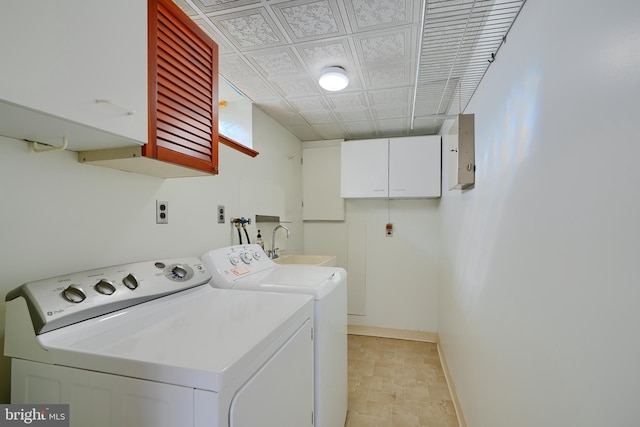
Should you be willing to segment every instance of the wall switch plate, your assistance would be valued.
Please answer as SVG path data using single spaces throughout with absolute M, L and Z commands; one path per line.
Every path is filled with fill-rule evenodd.
M 156 203 L 156 223 L 159 224 L 168 224 L 168 202 L 166 201 L 161 201 L 157 200 Z
M 220 223 L 225 223 L 225 207 L 222 205 L 218 205 L 217 208 L 217 222 Z
M 386 225 L 386 237 L 392 237 L 393 235 L 393 224 L 389 223 L 387 224 Z

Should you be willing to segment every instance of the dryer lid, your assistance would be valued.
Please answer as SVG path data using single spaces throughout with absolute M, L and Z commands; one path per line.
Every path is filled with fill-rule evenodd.
M 261 364 L 312 316 L 312 300 L 310 296 L 259 292 L 240 292 L 217 289 L 206 286 L 139 305 L 131 308 L 39 335 L 38 342 L 50 352 L 56 364 L 219 392 L 231 381 Z

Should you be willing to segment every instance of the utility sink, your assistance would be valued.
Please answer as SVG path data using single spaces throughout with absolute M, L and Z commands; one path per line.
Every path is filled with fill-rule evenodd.
M 284 254 L 273 260 L 275 263 L 284 265 L 289 264 L 325 266 L 330 267 L 336 267 L 336 257 L 328 255 L 313 255 L 291 254 L 290 255 Z

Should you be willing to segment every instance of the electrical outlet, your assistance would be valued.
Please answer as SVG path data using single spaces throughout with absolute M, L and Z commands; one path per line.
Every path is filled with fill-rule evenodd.
M 159 224 L 168 224 L 168 202 L 166 201 L 161 201 L 157 200 L 156 203 L 156 223 Z
M 222 205 L 218 205 L 217 208 L 217 222 L 220 223 L 225 223 L 225 207 Z

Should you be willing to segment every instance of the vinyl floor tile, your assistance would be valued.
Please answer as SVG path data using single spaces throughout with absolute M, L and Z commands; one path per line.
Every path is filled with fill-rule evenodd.
M 438 355 L 436 344 L 421 342 L 364 336 L 348 335 L 349 379 L 349 400 L 346 427 L 458 427 L 457 418 Z

